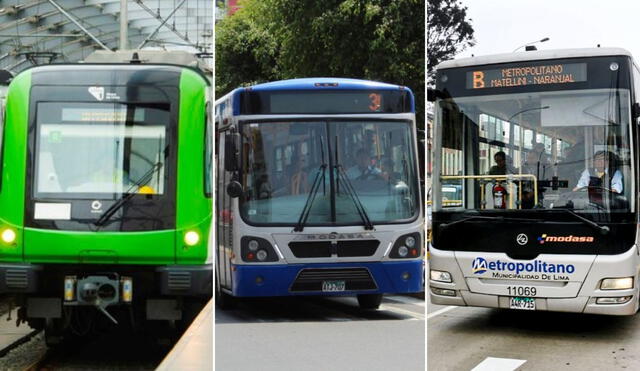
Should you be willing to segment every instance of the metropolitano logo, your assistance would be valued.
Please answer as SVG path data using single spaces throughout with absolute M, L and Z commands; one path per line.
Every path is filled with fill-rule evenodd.
M 487 270 L 487 261 L 483 258 L 479 257 L 475 259 L 474 259 L 472 263 L 472 270 L 474 274 L 481 274 L 486 272 Z

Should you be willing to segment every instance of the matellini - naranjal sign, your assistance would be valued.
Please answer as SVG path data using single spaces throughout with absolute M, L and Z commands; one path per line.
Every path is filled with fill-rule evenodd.
M 555 64 L 533 66 L 512 66 L 496 69 L 478 70 L 467 72 L 466 77 L 466 89 L 472 89 L 513 87 L 532 85 L 555 84 L 563 84 L 587 81 L 587 63 L 579 63 L 563 64 L 557 63 Z

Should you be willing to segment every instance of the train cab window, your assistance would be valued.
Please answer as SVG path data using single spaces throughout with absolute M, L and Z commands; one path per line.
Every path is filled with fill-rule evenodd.
M 167 128 L 169 121 L 169 105 L 128 105 L 113 103 L 38 103 L 37 111 L 35 147 L 35 178 L 34 193 L 37 198 L 59 197 L 68 198 L 80 198 L 89 196 L 99 198 L 112 198 L 125 193 L 135 193 L 151 195 L 163 195 L 166 187 L 165 169 L 169 143 Z

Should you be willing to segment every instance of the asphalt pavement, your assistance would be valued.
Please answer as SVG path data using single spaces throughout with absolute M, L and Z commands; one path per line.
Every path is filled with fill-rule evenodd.
M 363 311 L 359 309 L 355 298 L 288 297 L 244 300 L 233 310 L 225 311 L 215 308 L 215 370 L 275 370 L 279 371 L 294 370 L 320 370 L 369 371 L 384 370 L 423 371 L 425 367 L 424 300 L 409 296 L 387 296 L 378 311 Z
M 452 371 L 573 370 L 640 370 L 640 316 L 617 317 L 551 312 L 541 312 L 465 307 L 440 306 L 428 303 L 427 308 L 427 363 L 429 371 Z

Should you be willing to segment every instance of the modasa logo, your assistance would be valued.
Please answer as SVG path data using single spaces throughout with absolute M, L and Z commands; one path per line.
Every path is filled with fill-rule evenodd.
M 567 236 L 551 236 L 544 234 L 537 238 L 539 244 L 543 244 L 546 242 L 554 242 L 577 243 L 590 243 L 594 242 L 594 237 L 590 236 L 575 236 L 571 235 Z

